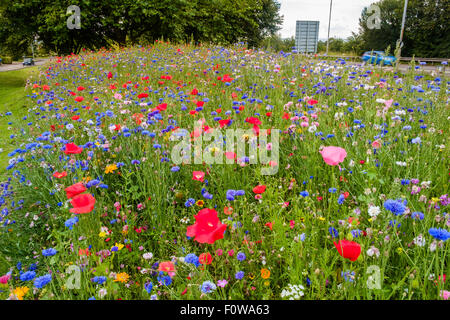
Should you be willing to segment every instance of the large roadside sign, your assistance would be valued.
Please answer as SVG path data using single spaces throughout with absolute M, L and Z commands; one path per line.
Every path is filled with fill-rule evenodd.
M 319 29 L 319 21 L 296 21 L 296 27 L 295 46 L 297 51 L 301 53 L 317 53 L 317 48 Z

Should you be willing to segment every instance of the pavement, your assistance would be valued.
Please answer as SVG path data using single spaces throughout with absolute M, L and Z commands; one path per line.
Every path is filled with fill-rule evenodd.
M 11 64 L 1 64 L 0 67 L 0 72 L 8 71 L 17 70 L 25 68 L 29 68 L 31 66 L 23 66 L 22 62 L 14 62 Z M 44 64 L 50 60 L 50 58 L 47 58 L 43 59 L 36 59 L 35 62 L 35 66 L 43 65 Z

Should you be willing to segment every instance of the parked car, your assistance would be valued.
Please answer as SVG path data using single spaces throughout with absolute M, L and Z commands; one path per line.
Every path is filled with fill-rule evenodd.
M 23 66 L 34 66 L 34 64 L 35 64 L 33 59 L 31 58 L 25 58 L 23 62 Z
M 373 64 L 377 64 L 390 65 L 392 66 L 397 59 L 393 56 L 389 56 L 385 55 L 385 53 L 381 51 L 368 51 L 363 54 L 362 59 L 365 62 Z

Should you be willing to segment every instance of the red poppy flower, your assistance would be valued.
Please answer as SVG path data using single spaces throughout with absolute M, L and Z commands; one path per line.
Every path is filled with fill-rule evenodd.
M 68 200 L 69 199 L 77 195 L 86 191 L 87 190 L 85 186 L 80 182 L 78 183 L 71 185 L 73 186 L 68 187 L 65 189 L 67 196 Z
M 228 126 L 231 124 L 231 119 L 225 119 L 217 121 L 219 122 L 220 128 L 223 128 L 225 125 Z
M 110 79 L 114 76 L 113 75 L 110 71 L 107 76 L 108 79 Z
M 91 212 L 94 208 L 94 206 L 96 201 L 94 197 L 90 194 L 89 193 L 85 194 L 81 194 L 74 197 L 71 201 L 71 203 L 74 208 L 68 210 L 72 213 L 78 214 L 82 214 Z
M 273 222 L 268 222 L 264 225 L 268 227 L 269 227 L 272 232 L 273 225 Z
M 57 178 L 59 179 L 64 177 L 67 176 L 67 172 L 66 171 L 60 172 L 62 173 L 55 171 L 53 175 L 53 177 Z
M 173 263 L 171 261 L 167 261 L 165 262 L 161 262 L 159 265 L 158 271 L 169 272 L 175 272 L 175 268 Z
M 78 115 L 76 115 L 72 117 L 72 120 L 76 121 L 77 120 L 81 117 Z
M 257 194 L 261 194 L 265 192 L 266 188 L 266 186 L 264 185 L 259 185 L 253 188 L 253 192 Z
M 85 90 L 85 88 L 81 86 L 77 87 L 78 92 L 79 91 L 81 91 Z
M 163 111 L 167 109 L 167 103 L 163 103 L 161 104 L 156 107 L 159 111 Z
M 205 173 L 202 171 L 193 171 L 193 180 L 195 180 L 203 182 L 204 180 Z
M 197 95 L 199 93 L 197 89 L 195 87 L 191 92 L 190 94 L 193 95 Z
M 80 96 L 76 96 L 78 97 L 75 97 L 75 101 L 80 102 L 81 102 L 85 99 L 84 98 Z
M 212 257 L 210 253 L 202 253 L 201 255 L 200 253 L 199 260 L 200 264 L 208 265 L 212 263 Z
M 344 240 L 339 240 L 339 242 L 334 242 L 334 244 L 339 253 L 342 257 L 350 260 L 351 261 L 356 261 L 360 255 L 361 253 L 361 246 L 357 243 L 352 241 Z
M 245 123 L 246 122 L 256 125 L 260 125 L 262 123 L 258 118 L 254 117 L 248 117 L 245 119 Z
M 69 143 L 65 145 L 65 149 L 64 153 L 67 154 L 78 154 L 82 152 L 83 150 L 82 148 L 77 146 L 77 145 L 73 143 Z
M 211 244 L 218 240 L 223 238 L 227 225 L 220 222 L 217 212 L 213 209 L 206 208 L 199 211 L 197 215 L 194 217 L 196 221 L 194 225 L 188 227 L 186 234 L 189 237 L 195 237 L 194 240 L 200 243 L 207 243 Z

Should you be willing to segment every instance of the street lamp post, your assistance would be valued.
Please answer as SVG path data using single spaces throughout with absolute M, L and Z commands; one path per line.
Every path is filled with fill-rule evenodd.
M 402 44 L 404 32 L 405 23 L 406 19 L 407 8 L 408 4 L 408 0 L 405 0 L 402 21 L 400 36 L 399 43 L 399 57 L 401 57 L 401 51 L 403 44 Z
M 329 46 L 329 42 L 330 28 L 331 20 L 332 6 L 333 0 L 330 0 L 330 9 L 329 18 L 328 31 L 327 42 L 326 51 L 326 55 L 328 55 Z

